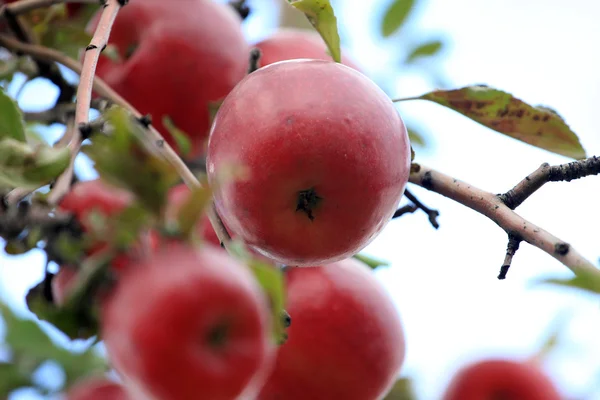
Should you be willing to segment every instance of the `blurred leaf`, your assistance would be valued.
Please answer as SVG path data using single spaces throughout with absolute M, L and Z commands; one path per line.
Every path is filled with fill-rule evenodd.
M 372 269 L 375 269 L 381 266 L 387 266 L 391 264 L 387 261 L 375 258 L 364 254 L 359 253 L 352 256 L 356 259 L 362 262 L 368 266 Z
M 66 377 L 66 387 L 82 377 L 102 373 L 107 369 L 104 360 L 94 354 L 92 349 L 79 353 L 74 353 L 56 345 L 37 323 L 31 320 L 19 317 L 15 314 L 4 304 L 0 302 L 0 314 L 5 323 L 6 333 L 5 342 L 11 351 L 11 358 L 10 363 L 18 368 L 21 376 L 13 375 L 14 382 L 25 382 L 43 362 L 50 360 L 57 362 L 64 370 Z M 10 372 L 12 368 L 5 368 Z
M 16 57 L 11 57 L 6 59 L 0 59 L 0 81 L 12 81 L 14 74 L 18 71 L 19 67 L 19 59 Z
M 384 37 L 388 37 L 395 33 L 403 25 L 415 4 L 415 0 L 393 0 L 386 10 L 383 19 L 381 27 L 381 33 Z
M 405 64 L 409 64 L 420 58 L 432 56 L 439 52 L 442 48 L 443 44 L 440 40 L 434 40 L 428 42 L 422 43 L 416 47 L 410 52 L 405 61 Z
M 408 378 L 399 378 L 389 392 L 382 400 L 417 400 L 417 397 L 414 391 L 413 386 L 412 380 Z
M 413 144 L 420 147 L 426 147 L 426 142 L 422 134 L 417 130 L 413 127 L 412 126 L 407 128 L 409 139 L 411 143 L 411 145 Z
M 284 341 L 287 336 L 283 318 L 285 314 L 284 308 L 285 306 L 285 288 L 282 270 L 276 266 L 268 264 L 256 258 L 249 253 L 243 243 L 236 240 L 232 240 L 228 248 L 234 256 L 246 263 L 253 273 L 258 282 L 262 287 L 264 291 L 269 298 L 272 312 L 273 330 L 274 338 L 277 343 Z
M 535 283 L 547 284 L 580 289 L 593 293 L 598 294 L 600 293 L 600 272 L 598 271 L 591 272 L 587 271 L 582 271 L 572 278 L 550 278 L 541 280 Z
M 64 308 L 60 308 L 47 300 L 44 294 L 44 283 L 40 283 L 29 290 L 26 296 L 26 301 L 28 308 L 39 320 L 48 322 L 62 332 L 72 340 L 79 339 L 87 339 L 93 337 L 97 334 L 96 327 L 88 326 L 79 319 L 71 310 Z
M 418 99 L 428 100 L 452 109 L 485 126 L 511 137 L 529 144 L 558 154 L 577 159 L 585 158 L 586 154 L 577 136 L 559 115 L 543 107 L 533 107 L 505 92 L 482 85 L 446 91 L 440 90 L 421 95 Z
M 6 94 L 4 90 L 0 90 L 0 139 L 9 138 L 22 142 L 26 142 L 24 126 L 23 115 L 16 102 Z
M 44 126 L 38 122 L 27 122 L 25 125 L 25 134 L 27 143 L 33 146 L 44 145 L 48 145 L 48 143 L 42 135 L 37 129 L 38 128 Z
M 93 135 L 90 145 L 85 145 L 82 150 L 93 161 L 96 170 L 102 178 L 112 185 L 123 188 L 132 192 L 140 203 L 156 216 L 160 216 L 166 202 L 168 189 L 179 180 L 176 172 L 166 160 L 146 143 L 146 137 L 144 129 L 130 114 L 120 107 L 112 107 L 104 115 L 107 122 L 112 128 L 111 135 Z
M 534 355 L 535 359 L 541 360 L 552 352 L 559 344 L 562 335 L 567 325 L 568 321 L 573 314 L 571 310 L 564 310 L 555 317 L 554 320 L 547 329 L 546 336 L 541 345 Z
M 5 188 L 10 188 L 21 187 L 33 190 L 47 184 L 58 176 L 69 166 L 70 160 L 70 153 L 68 148 L 54 148 L 47 145 L 40 145 L 35 148 L 26 143 L 9 138 L 0 140 L 0 187 Z
M 11 392 L 17 389 L 33 386 L 33 382 L 31 377 L 21 371 L 21 369 L 18 365 L 10 363 L 0 363 L 0 399 L 8 399 Z
M 185 237 L 189 237 L 193 232 L 201 216 L 203 216 L 212 198 L 212 194 L 207 184 L 202 186 L 204 187 L 193 188 L 185 201 L 178 210 L 177 214 L 178 228 L 179 232 Z
M 114 225 L 114 229 L 110 230 L 112 237 L 109 242 L 117 249 L 128 249 L 138 241 L 142 232 L 146 229 L 150 227 L 152 220 L 151 216 L 146 209 L 137 204 L 135 204 L 125 208 L 117 214 L 114 218 L 110 218 L 108 222 L 109 225 Z M 106 240 L 105 236 L 99 240 Z
M 79 59 L 80 52 L 88 46 L 92 38 L 91 34 L 86 33 L 83 28 L 69 21 L 63 21 L 50 25 L 41 37 L 41 41 L 42 45 L 58 50 L 66 54 L 73 59 Z
M 291 5 L 304 13 L 309 21 L 319 33 L 327 45 L 329 52 L 335 62 L 341 62 L 341 54 L 340 39 L 337 26 L 337 19 L 329 0 L 287 0 Z
M 188 134 L 176 127 L 170 117 L 164 116 L 162 121 L 164 126 L 174 139 L 176 143 L 178 152 L 184 157 L 190 154 L 191 147 L 191 143 Z

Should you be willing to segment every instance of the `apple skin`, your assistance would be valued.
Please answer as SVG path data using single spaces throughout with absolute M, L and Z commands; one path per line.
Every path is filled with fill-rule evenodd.
M 289 267 L 286 271 L 286 309 L 292 317 L 292 325 L 287 329 L 288 339 L 279 349 L 274 368 L 257 400 L 328 400 L 333 399 L 356 400 L 379 400 L 387 393 L 397 378 L 405 358 L 405 336 L 399 315 L 390 297 L 365 264 L 351 258 L 334 263 L 310 268 L 299 268 Z
M 95 378 L 87 378 L 76 383 L 68 390 L 65 396 L 65 400 L 133 400 L 128 395 L 124 387 L 117 383 L 107 379 L 93 377 Z
M 317 31 L 311 30 L 288 28 L 281 28 L 253 46 L 257 48 L 261 51 L 261 57 L 259 61 L 259 66 L 266 66 L 276 62 L 294 59 L 317 59 L 329 61 L 333 59 L 327 53 L 327 46 Z M 344 49 L 342 49 L 342 63 L 352 68 L 360 71 L 360 69 L 353 60 L 344 54 Z
M 100 57 L 96 73 L 143 114 L 150 114 L 154 125 L 169 144 L 177 150 L 174 139 L 164 126 L 162 121 L 164 116 L 170 116 L 175 125 L 189 135 L 192 148 L 187 158 L 193 158 L 203 153 L 210 127 L 209 103 L 222 99 L 247 73 L 250 49 L 243 35 L 240 18 L 231 6 L 204 0 L 146 0 L 131 2 L 119 12 L 111 32 L 109 43 L 116 46 L 123 61 L 115 62 L 107 57 Z M 99 22 L 100 12 L 90 20 L 88 31 L 93 31 Z M 138 46 L 129 57 L 127 51 L 133 46 Z
M 359 72 L 341 64 L 327 61 L 302 59 L 279 62 L 262 68 L 247 76 L 226 98 L 217 114 L 211 131 L 207 156 L 207 171 L 209 182 L 214 188 L 214 197 L 217 210 L 229 232 L 242 240 L 251 248 L 280 264 L 297 266 L 329 263 L 355 255 L 376 237 L 390 220 L 403 194 L 410 171 L 410 145 L 405 125 L 388 96 L 370 80 Z M 239 179 L 216 185 L 219 180 L 219 171 L 233 164 L 245 166 L 248 179 Z
M 467 365 L 454 376 L 444 395 L 443 400 L 560 400 L 561 396 L 549 378 L 534 364 L 505 359 L 487 359 Z
M 109 358 L 131 392 L 142 398 L 165 400 L 209 399 L 214 400 L 253 398 L 262 385 L 271 367 L 276 348 L 271 333 L 269 308 L 266 297 L 248 268 L 216 247 L 206 244 L 198 248 L 181 243 L 170 243 L 165 250 L 157 252 L 151 259 L 132 268 L 122 277 L 102 310 L 101 332 Z

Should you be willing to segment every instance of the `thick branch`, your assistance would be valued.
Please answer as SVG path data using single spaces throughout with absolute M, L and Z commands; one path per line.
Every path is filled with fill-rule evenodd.
M 600 174 L 600 157 L 594 156 L 589 158 L 559 165 L 551 166 L 547 163 L 542 164 L 539 168 L 520 182 L 512 189 L 498 197 L 510 208 L 514 210 L 536 191 L 542 187 L 546 182 L 569 181 L 582 178 L 587 176 Z
M 32 56 L 33 58 L 57 62 L 79 74 L 82 72 L 82 65 L 78 62 L 58 51 L 40 46 L 23 43 L 11 38 L 6 35 L 0 35 L 0 45 L 12 51 L 18 51 Z M 148 131 L 150 137 L 166 160 L 169 161 L 174 168 L 189 187 L 199 187 L 200 183 L 196 177 L 169 144 L 165 142 L 161 135 L 154 127 L 150 125 Z M 93 83 L 93 90 L 103 97 L 109 100 L 111 103 L 119 105 L 129 110 L 136 117 L 140 119 L 144 116 L 101 79 L 95 76 Z M 208 216 L 215 231 L 220 241 L 226 246 L 231 239 L 213 205 L 208 211 Z
M 410 182 L 454 200 L 486 216 L 502 228 L 508 233 L 521 238 L 532 245 L 544 251 L 568 267 L 576 274 L 588 272 L 600 274 L 599 270 L 589 261 L 579 254 L 576 249 L 550 233 L 528 221 L 509 208 L 498 196 L 480 189 L 430 168 L 421 165 L 410 176 Z

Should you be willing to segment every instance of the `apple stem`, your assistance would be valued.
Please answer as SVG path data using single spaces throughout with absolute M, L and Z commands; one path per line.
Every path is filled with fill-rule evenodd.
M 480 189 L 472 185 L 449 176 L 426 166 L 415 164 L 416 166 L 410 174 L 409 181 L 414 184 L 447 197 L 489 218 L 508 233 L 520 238 L 524 241 L 545 252 L 566 266 L 577 275 L 583 274 L 600 276 L 600 270 L 582 255 L 572 246 L 555 236 L 525 219 L 504 203 L 501 196 Z M 600 173 L 594 169 L 590 171 L 590 175 Z M 592 162 L 581 160 L 582 164 Z M 537 185 L 532 179 L 532 185 Z M 579 173 L 578 177 L 585 176 Z
M 252 48 L 250 52 L 249 63 L 248 74 L 250 74 L 258 69 L 259 69 L 259 62 L 262 55 L 260 49 L 256 48 Z

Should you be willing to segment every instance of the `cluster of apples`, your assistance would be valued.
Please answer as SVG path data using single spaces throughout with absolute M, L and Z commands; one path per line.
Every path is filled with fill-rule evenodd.
M 163 123 L 166 116 L 188 136 L 193 148 L 184 158 L 206 157 L 207 174 L 217 210 L 228 232 L 248 245 L 253 252 L 278 267 L 285 264 L 286 308 L 293 321 L 287 329 L 288 338 L 281 346 L 272 339 L 270 303 L 255 278 L 244 264 L 226 253 L 206 216 L 197 223 L 197 232 L 204 240 L 201 246 L 149 234 L 111 264 L 118 281 L 99 297 L 101 333 L 111 364 L 123 380 L 119 383 L 104 379 L 83 380 L 66 394 L 69 400 L 97 399 L 314 400 L 381 400 L 394 384 L 405 358 L 405 339 L 400 317 L 388 294 L 366 265 L 351 258 L 379 234 L 394 213 L 407 184 L 410 167 L 410 145 L 404 124 L 389 98 L 348 59 L 341 64 L 331 61 L 319 36 L 313 32 L 281 30 L 253 46 L 262 51 L 258 70 L 248 73 L 250 47 L 242 33 L 240 16 L 229 6 L 208 0 L 137 0 L 123 7 L 115 22 L 109 43 L 118 50 L 119 58 L 101 57 L 96 73 L 152 121 L 168 143 L 177 148 L 177 142 Z M 77 183 L 58 207 L 73 214 L 85 231 L 93 211 L 111 218 L 133 201 L 129 193 L 98 180 Z M 53 281 L 53 298 L 58 305 L 66 299 L 78 269 L 64 265 Z M 500 385 L 491 379 L 485 388 L 469 386 L 449 390 L 447 400 L 474 399 L 469 393 L 489 394 Z M 184 185 L 172 187 L 165 215 L 174 215 L 190 192 Z M 239 164 L 247 173 L 240 179 L 222 181 L 222 171 Z M 514 382 L 538 382 L 521 373 Z M 100 14 L 90 20 L 89 31 L 95 30 Z M 215 103 L 221 104 L 213 120 L 210 109 Z M 505 398 L 518 398 L 520 387 Z M 541 399 L 553 400 L 549 389 Z M 91 252 L 99 251 L 105 246 L 100 242 Z M 477 379 L 466 374 L 460 381 Z

